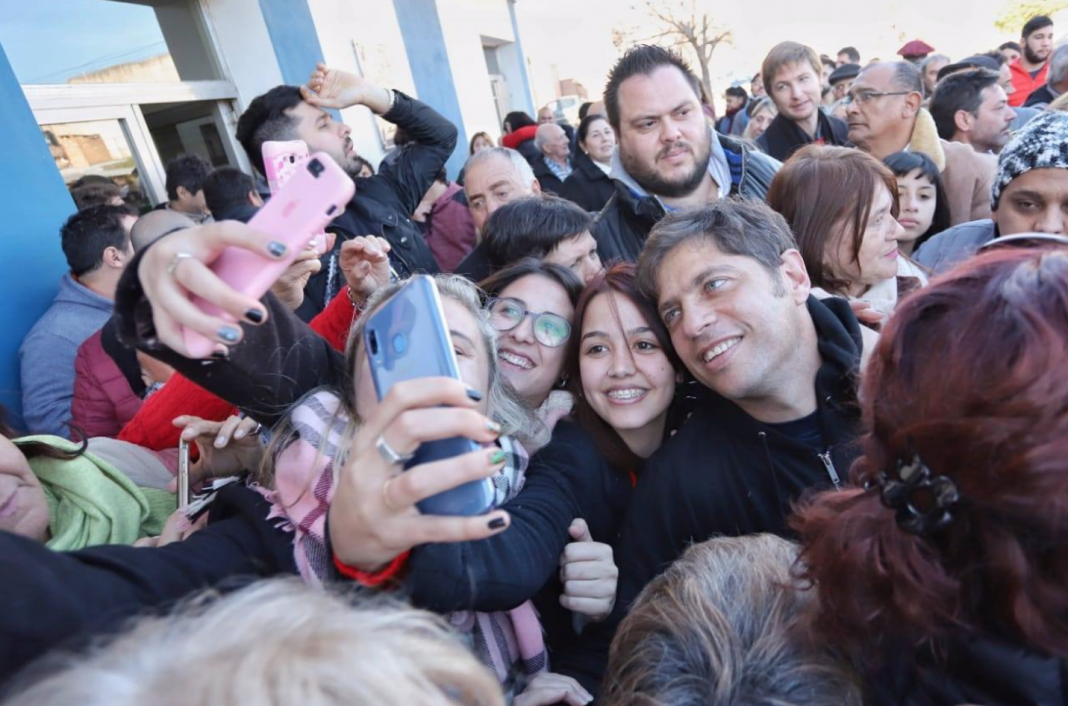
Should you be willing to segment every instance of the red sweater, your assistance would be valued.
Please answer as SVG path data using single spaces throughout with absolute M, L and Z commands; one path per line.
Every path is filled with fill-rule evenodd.
M 151 396 L 119 434 L 118 438 L 155 451 L 178 447 L 181 430 L 173 425 L 173 419 L 183 415 L 194 415 L 210 421 L 222 421 L 237 411 L 233 406 L 180 375 L 176 372 L 159 392 Z M 347 289 L 343 289 L 332 302 L 310 322 L 309 326 L 328 341 L 336 350 L 344 350 L 349 332 L 356 313 L 347 295 Z

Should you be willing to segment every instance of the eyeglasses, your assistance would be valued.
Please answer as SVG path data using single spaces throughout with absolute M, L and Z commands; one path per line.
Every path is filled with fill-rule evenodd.
M 913 91 L 895 91 L 891 92 L 885 91 L 858 91 L 854 94 L 847 94 L 844 100 L 845 105 L 849 105 L 855 102 L 862 105 L 869 103 L 875 98 L 887 96 L 907 95 Z
M 545 312 L 532 312 L 526 309 L 520 301 L 512 298 L 490 298 L 487 303 L 487 309 L 490 315 L 490 321 L 496 330 L 503 332 L 514 330 L 527 316 L 533 317 L 533 333 L 536 340 L 543 345 L 554 348 L 564 345 L 570 336 L 572 326 L 566 319 L 556 314 Z

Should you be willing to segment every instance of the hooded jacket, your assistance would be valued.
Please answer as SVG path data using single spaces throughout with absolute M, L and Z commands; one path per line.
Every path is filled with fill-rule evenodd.
M 613 157 L 611 178 L 615 181 L 615 193 L 598 216 L 592 232 L 598 243 L 601 259 L 606 262 L 617 260 L 636 262 L 651 229 L 667 212 L 658 196 L 648 194 L 624 169 L 617 149 Z M 719 186 L 719 197 L 740 196 L 764 200 L 771 181 L 782 164 L 741 142 L 719 135 L 711 130 L 709 171 Z
M 605 655 L 617 626 L 644 587 L 671 564 L 691 545 L 718 536 L 738 536 L 764 532 L 788 536 L 787 518 L 793 502 L 805 491 L 831 489 L 844 483 L 857 451 L 860 415 L 856 389 L 862 345 L 859 325 L 847 301 L 836 297 L 820 300 L 810 295 L 807 306 L 816 329 L 822 362 L 814 380 L 817 399 L 817 417 L 822 439 L 822 454 L 750 416 L 735 404 L 710 391 L 683 427 L 646 462 L 624 519 L 614 553 L 619 571 L 616 607 L 609 619 L 583 633 L 582 660 L 553 667 L 578 678 L 588 688 L 595 688 L 606 665 L 602 662 L 592 669 L 593 655 Z
M 806 133 L 797 123 L 789 119 L 782 113 L 778 114 L 766 130 L 756 141 L 757 145 L 766 153 L 778 160 L 784 162 L 803 146 L 810 144 L 823 144 L 841 146 L 849 145 L 848 134 L 848 125 L 840 119 L 827 115 L 821 110 L 817 109 L 819 139 L 814 138 Z
M 420 273 L 436 274 L 440 269 L 418 226 L 410 218 L 456 146 L 457 128 L 427 105 L 395 90 L 395 104 L 382 118 L 407 131 L 412 139 L 393 164 L 383 165 L 377 175 L 355 179 L 356 187 L 355 195 L 346 208 L 326 229 L 338 236 L 332 253 L 324 257 L 322 270 L 310 278 L 305 288 L 305 300 L 297 313 L 303 320 L 311 320 L 344 286 L 344 279 L 336 263 L 343 242 L 359 236 L 372 235 L 383 237 L 391 245 L 390 264 L 401 278 Z
M 600 212 L 615 192 L 614 183 L 606 172 L 596 165 L 588 155 L 579 151 L 572 160 L 573 170 L 571 174 L 565 181 L 560 195 L 577 204 L 585 210 L 593 212 Z

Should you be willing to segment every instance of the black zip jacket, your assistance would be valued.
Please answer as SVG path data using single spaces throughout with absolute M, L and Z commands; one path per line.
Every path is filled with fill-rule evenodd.
M 774 158 L 784 162 L 803 146 L 814 143 L 814 138 L 810 136 L 796 123 L 780 113 L 768 127 L 764 134 L 759 137 L 756 142 L 761 149 Z M 825 145 L 849 146 L 848 125 L 840 119 L 825 114 L 822 110 L 818 110 L 818 132 Z
M 291 534 L 277 529 L 266 518 L 270 506 L 261 495 L 239 484 L 223 487 L 211 506 L 209 525 L 188 539 L 158 548 L 139 548 L 124 546 L 100 546 L 73 552 L 56 552 L 37 542 L 6 532 L 0 532 L 0 605 L 0 685 L 7 681 L 23 666 L 52 649 L 84 646 L 90 637 L 124 628 L 127 620 L 150 609 L 162 609 L 203 588 L 238 588 L 250 578 L 296 572 Z
M 859 326 L 846 300 L 833 298 L 820 301 L 810 296 L 807 304 L 817 332 L 822 364 L 815 377 L 819 421 L 825 454 L 819 454 L 745 413 L 736 404 L 710 393 L 676 435 L 666 442 L 646 463 L 625 518 L 614 555 L 620 572 L 616 606 L 612 616 L 603 624 L 591 626 L 582 638 L 591 654 L 603 655 L 622 617 L 643 588 L 680 556 L 688 546 L 718 536 L 736 536 L 765 532 L 788 536 L 787 519 L 793 502 L 806 490 L 832 488 L 843 482 L 856 455 L 860 410 L 855 396 L 862 342 Z M 598 684 L 606 663 L 579 677 L 587 689 Z M 594 664 L 590 656 L 582 664 Z
M 390 262 L 401 278 L 418 273 L 437 273 L 439 268 L 417 225 L 409 219 L 456 146 L 458 132 L 455 126 L 429 106 L 395 90 L 395 105 L 382 118 L 405 130 L 413 138 L 393 164 L 383 164 L 377 175 L 356 179 L 356 194 L 344 212 L 326 228 L 338 235 L 333 252 L 323 257 L 323 269 L 310 279 L 305 289 L 305 301 L 298 311 L 300 317 L 308 321 L 325 307 L 332 295 L 345 286 L 344 277 L 336 268 L 336 256 L 345 240 L 364 235 L 375 235 L 385 238 L 391 245 Z
M 636 262 L 652 227 L 666 214 L 659 200 L 653 196 L 638 197 L 624 182 L 614 181 L 615 193 L 598 216 L 592 232 L 598 243 L 599 255 L 604 262 L 619 261 Z M 743 143 L 718 134 L 714 137 L 719 140 L 726 154 L 732 177 L 730 195 L 764 200 L 773 177 L 781 165 L 775 160 Z
M 573 171 L 563 183 L 563 187 L 560 195 L 574 202 L 585 210 L 592 212 L 600 212 L 615 192 L 614 183 L 608 175 L 594 163 L 592 159 L 580 151 L 572 158 Z
M 531 163 L 533 174 L 537 178 L 542 191 L 550 193 L 559 196 L 563 190 L 563 182 L 549 167 L 544 156 L 539 154 Z

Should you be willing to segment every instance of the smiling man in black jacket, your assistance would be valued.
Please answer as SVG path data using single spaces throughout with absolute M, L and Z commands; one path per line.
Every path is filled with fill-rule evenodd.
M 681 555 L 688 546 L 721 535 L 733 536 L 764 532 L 786 535 L 791 503 L 807 490 L 841 486 L 855 454 L 859 420 L 856 392 L 862 345 L 861 331 L 848 303 L 840 299 L 819 300 L 811 295 L 808 275 L 785 220 L 762 203 L 742 199 L 665 217 L 652 232 L 639 263 L 639 285 L 655 301 L 679 356 L 691 374 L 710 391 L 685 425 L 649 459 L 638 481 L 614 552 L 620 573 L 615 613 L 608 622 L 593 629 L 589 650 L 602 653 L 615 627 L 644 586 Z
M 338 234 L 333 254 L 324 260 L 323 270 L 309 281 L 304 302 L 297 314 L 308 321 L 345 286 L 344 277 L 337 271 L 336 256 L 344 241 L 363 234 L 384 237 L 391 245 L 390 262 L 401 278 L 418 273 L 438 273 L 438 266 L 417 225 L 409 220 L 457 144 L 457 129 L 451 122 L 423 103 L 395 90 L 381 88 L 357 76 L 319 65 L 307 87 L 279 86 L 253 100 L 238 122 L 237 136 L 257 170 L 264 172 L 262 145 L 268 141 L 304 140 L 310 152 L 323 151 L 330 155 L 356 181 L 356 193 L 343 214 L 334 219 L 329 229 Z M 361 104 L 406 131 L 411 140 L 394 163 L 382 167 L 377 175 L 365 178 L 357 176 L 362 165 L 352 143 L 350 127 L 334 118 L 326 109 L 342 109 Z

